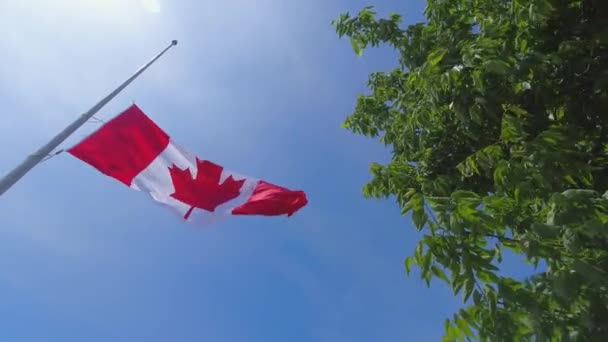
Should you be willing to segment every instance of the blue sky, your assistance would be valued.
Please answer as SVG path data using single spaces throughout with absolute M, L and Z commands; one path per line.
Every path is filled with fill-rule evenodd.
M 370 179 L 368 164 L 388 160 L 388 152 L 376 142 L 355 135 L 339 127 L 354 107 L 356 94 L 365 91 L 368 72 L 393 68 L 395 57 L 390 50 L 367 51 L 364 58 L 356 58 L 347 40 L 339 40 L 329 22 L 342 12 L 373 4 L 381 12 L 397 11 L 405 15 L 406 22 L 422 21 L 423 1 L 295 1 L 261 0 L 255 1 L 59 0 L 0 1 L 0 76 L 0 95 L 4 113 L 0 122 L 0 173 L 6 172 L 88 108 L 174 38 L 181 43 L 98 114 L 105 120 L 135 102 L 181 145 L 232 170 L 307 191 L 310 204 L 291 219 L 254 217 L 231 218 L 204 229 L 183 223 L 173 213 L 66 154 L 44 162 L 0 199 L 0 337 L 7 341 L 436 341 L 442 334 L 443 322 L 461 303 L 439 281 L 429 290 L 421 280 L 404 276 L 403 258 L 411 253 L 419 236 L 392 201 L 364 200 L 360 189 Z M 99 126 L 92 123 L 80 129 L 63 147 L 68 147 Z

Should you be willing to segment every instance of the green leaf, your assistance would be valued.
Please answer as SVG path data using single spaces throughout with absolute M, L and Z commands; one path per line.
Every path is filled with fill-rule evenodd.
M 477 272 L 477 275 L 480 280 L 485 283 L 495 283 L 498 281 L 498 277 L 493 273 L 491 272 L 481 271 L 481 270 Z
M 390 16 L 391 21 L 395 22 L 396 23 L 400 23 L 402 20 L 402 16 L 397 13 L 391 13 Z
M 465 320 L 459 317 L 457 317 L 455 321 L 457 326 L 460 330 L 465 336 L 470 337 L 474 336 L 473 332 Z
M 430 270 L 433 258 L 433 256 L 431 252 L 429 251 L 428 250 L 424 257 L 421 267 L 423 270 L 423 271 L 427 272 Z
M 429 54 L 427 61 L 431 66 L 435 66 L 441 62 L 448 51 L 446 48 L 438 48 Z
M 552 288 L 555 294 L 565 300 L 569 300 L 576 292 L 579 289 L 580 283 L 577 283 L 573 277 L 564 275 L 558 275 L 553 279 L 552 284 Z
M 465 287 L 464 298 L 464 302 L 467 302 L 473 292 L 473 291 L 475 287 L 475 279 L 472 277 L 467 277 L 465 281 Z
M 415 258 L 415 262 L 419 265 L 423 265 L 424 261 L 424 255 L 423 250 L 424 244 L 423 246 L 423 241 L 420 241 L 417 245 L 414 256 Z
M 431 268 L 432 273 L 437 277 L 442 280 L 446 282 L 448 284 L 450 284 L 450 282 L 448 278 L 442 269 L 435 265 L 434 264 Z
M 452 278 L 452 288 L 455 295 L 459 293 L 463 286 L 464 286 L 466 278 L 461 274 L 459 274 Z
M 568 189 L 561 193 L 567 198 L 570 199 L 584 199 L 598 197 L 599 195 L 600 194 L 596 191 L 587 189 Z
M 503 117 L 501 128 L 501 140 L 508 143 L 515 143 L 525 139 L 527 136 L 523 128 L 522 121 L 515 116 L 506 113 Z
M 418 211 L 424 211 L 424 200 L 423 195 L 417 192 L 412 195 L 411 196 L 405 207 L 405 212 L 408 212 L 409 210 Z
M 498 244 L 497 243 L 494 247 L 494 256 L 498 262 L 499 263 L 503 262 L 502 261 L 502 250 Z
M 457 341 L 457 334 L 456 330 L 449 322 L 449 320 L 447 320 L 446 333 L 442 340 L 445 342 L 453 342 Z
M 459 190 L 457 191 L 456 191 L 451 194 L 451 198 L 455 200 L 466 199 L 472 199 L 479 200 L 482 198 L 476 193 L 471 191 Z
M 473 300 L 474 304 L 478 306 L 481 305 L 482 301 L 482 296 L 480 292 L 476 290 L 473 293 Z
M 405 260 L 405 264 L 407 275 L 410 275 L 411 271 L 411 269 L 412 265 L 416 262 L 414 257 L 412 256 L 408 256 Z
M 363 49 L 357 39 L 351 38 L 351 45 L 353 50 L 359 57 L 363 55 Z
M 473 207 L 469 205 L 465 204 L 463 205 L 459 205 L 457 211 L 458 209 L 458 213 L 465 221 L 470 222 L 478 222 L 480 221 L 478 217 L 478 211 Z
M 608 272 L 605 270 L 599 268 L 592 265 L 587 262 L 580 260 L 576 260 L 573 265 L 574 270 L 590 281 L 595 285 L 605 285 L 608 280 Z
M 496 167 L 493 174 L 494 180 L 495 183 L 500 186 L 504 186 L 506 184 L 508 171 L 508 164 L 505 160 L 501 160 Z
M 503 61 L 499 60 L 489 60 L 484 63 L 484 69 L 488 72 L 494 74 L 500 75 L 504 75 L 508 73 L 510 68 L 509 64 Z
M 493 315 L 495 314 L 497 306 L 497 301 L 496 292 L 489 286 L 487 285 L 484 287 L 490 314 Z
M 452 328 L 452 327 L 449 319 L 445 319 L 444 322 L 444 329 L 446 333 L 446 337 L 445 335 L 443 339 L 444 342 L 453 341 L 454 339 L 454 337 L 450 335 Z
M 423 227 L 426 223 L 428 219 L 428 217 L 426 213 L 422 210 L 414 210 L 412 216 L 415 225 L 418 229 L 422 229 Z
M 529 116 L 529 113 L 524 109 L 517 105 L 508 105 L 507 108 L 508 111 L 514 114 L 519 118 L 523 118 Z
M 541 238 L 546 239 L 551 239 L 555 238 L 559 236 L 561 232 L 560 227 L 552 225 L 546 224 L 536 223 L 531 226 L 532 230 L 538 234 Z
M 514 87 L 514 89 L 515 93 L 519 94 L 531 89 L 531 84 L 528 82 L 520 82 L 522 83 L 517 83 Z

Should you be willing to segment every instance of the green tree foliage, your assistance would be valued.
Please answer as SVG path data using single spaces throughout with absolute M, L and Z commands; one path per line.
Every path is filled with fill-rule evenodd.
M 394 197 L 405 214 L 410 214 L 422 237 L 412 255 L 404 260 L 408 274 L 415 264 L 428 284 L 434 279 L 442 280 L 465 299 L 462 309 L 445 322 L 445 340 L 518 341 L 608 341 L 608 97 L 608 0 L 428 0 L 425 22 L 402 27 L 398 13 L 379 20 L 372 7 L 363 8 L 357 15 L 341 14 L 334 22 L 338 35 L 349 37 L 356 53 L 361 55 L 368 46 L 391 45 L 398 52 L 398 65 L 393 71 L 371 73 L 369 80 L 370 94 L 358 96 L 355 110 L 346 120 L 344 126 L 356 133 L 377 138 L 393 150 L 393 158 L 387 165 L 372 164 L 373 179 L 364 188 L 364 195 L 375 198 Z M 507 249 L 524 256 L 531 264 L 540 265 L 529 279 L 513 279 L 501 273 L 502 251 Z

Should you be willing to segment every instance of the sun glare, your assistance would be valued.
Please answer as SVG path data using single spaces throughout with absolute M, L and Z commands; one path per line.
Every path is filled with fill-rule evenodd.
M 104 12 L 109 11 L 114 12 L 119 11 L 123 11 L 127 9 L 137 10 L 138 9 L 142 9 L 148 12 L 157 14 L 161 12 L 161 0 L 64 0 L 53 3 L 55 6 L 64 7 L 75 9 L 80 8 Z
M 161 5 L 160 0 L 141 0 L 141 3 L 144 8 L 150 12 L 155 13 L 160 13 L 161 9 Z

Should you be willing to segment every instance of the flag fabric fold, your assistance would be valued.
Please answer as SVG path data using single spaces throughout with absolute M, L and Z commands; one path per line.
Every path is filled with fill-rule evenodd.
M 147 192 L 155 200 L 173 209 L 186 220 L 191 221 L 217 216 L 236 215 L 291 216 L 307 204 L 306 194 L 302 191 L 291 190 L 253 177 L 241 175 L 225 169 L 221 166 L 210 161 L 198 158 L 178 145 L 137 106 L 134 104 L 105 124 L 92 134 L 68 150 L 70 154 L 95 168 L 101 173 L 113 178 L 133 189 Z

